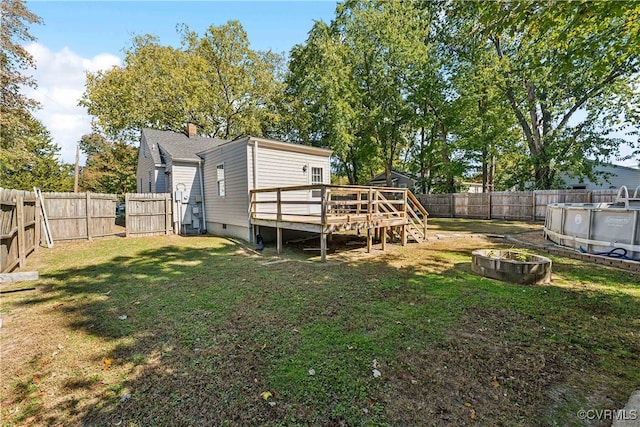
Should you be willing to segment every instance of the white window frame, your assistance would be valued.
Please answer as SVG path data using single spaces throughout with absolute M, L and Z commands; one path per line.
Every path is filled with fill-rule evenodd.
M 216 184 L 217 197 L 222 198 L 226 197 L 226 184 L 225 171 L 225 167 L 224 163 L 220 163 L 216 165 Z
M 311 184 L 314 185 L 324 184 L 323 177 L 323 168 L 321 167 L 311 167 Z M 318 171 L 319 173 L 319 181 L 316 179 L 318 176 Z

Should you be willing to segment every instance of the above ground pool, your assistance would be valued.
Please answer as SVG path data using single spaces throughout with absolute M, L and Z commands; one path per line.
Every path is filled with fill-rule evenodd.
M 624 186 L 619 189 L 616 199 L 613 203 L 555 203 L 547 206 L 547 210 L 544 231 L 546 238 L 559 245 L 572 248 L 582 252 L 632 260 L 640 261 L 640 187 L 636 188 L 633 197 L 629 197 L 628 189 Z

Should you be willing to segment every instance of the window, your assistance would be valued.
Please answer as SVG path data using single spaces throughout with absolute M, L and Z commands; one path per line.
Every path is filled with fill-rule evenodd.
M 152 191 L 152 171 L 148 171 L 148 190 L 150 194 Z
M 218 197 L 224 197 L 225 195 L 225 179 L 224 164 L 220 164 L 216 166 L 217 174 L 217 191 Z
M 313 185 L 318 184 L 322 184 L 323 182 L 323 169 L 318 167 L 312 167 L 311 170 L 311 184 Z
M 311 184 L 313 185 L 322 184 L 323 182 L 323 169 L 319 167 L 312 167 L 311 170 Z M 321 195 L 321 191 L 319 190 L 312 190 L 311 195 L 313 197 L 320 197 Z

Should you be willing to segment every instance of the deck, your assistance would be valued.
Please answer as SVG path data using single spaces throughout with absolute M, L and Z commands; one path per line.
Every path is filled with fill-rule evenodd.
M 257 227 L 264 226 L 276 228 L 278 254 L 282 249 L 282 229 L 319 233 L 321 257 L 325 262 L 327 246 L 327 236 L 337 232 L 352 230 L 367 230 L 367 247 L 370 252 L 373 238 L 371 231 L 379 235 L 384 250 L 387 235 L 394 233 L 400 236 L 403 246 L 409 237 L 419 242 L 426 236 L 427 212 L 409 190 L 396 188 L 328 185 L 309 185 L 301 186 L 258 189 L 251 191 L 250 210 L 250 220 L 255 232 Z

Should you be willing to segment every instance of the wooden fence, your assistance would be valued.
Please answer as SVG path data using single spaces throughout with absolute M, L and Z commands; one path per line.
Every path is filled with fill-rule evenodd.
M 614 202 L 618 190 L 539 190 L 537 191 L 441 194 L 415 195 L 432 217 L 468 218 L 473 219 L 499 219 L 529 221 L 545 221 L 547 205 L 554 203 L 605 203 Z
M 117 196 L 112 194 L 82 193 L 42 193 L 44 205 L 53 242 L 84 239 L 89 240 L 94 238 L 115 235 L 123 231 L 116 224 L 116 214 Z M 0 273 L 11 271 L 17 267 L 22 268 L 26 266 L 26 258 L 39 247 L 43 230 L 40 200 L 34 192 L 0 189 Z M 171 194 L 127 194 L 126 199 L 126 235 L 130 236 L 172 233 Z
M 126 195 L 125 219 L 126 225 L 126 236 L 156 235 L 173 233 L 172 218 L 172 203 L 171 194 L 167 193 L 134 193 Z
M 40 223 L 40 204 L 34 193 L 15 190 L 8 190 L 0 188 L 0 272 L 10 271 L 17 267 L 23 268 L 26 264 L 26 257 L 38 249 L 41 230 Z
M 118 231 L 115 225 L 117 196 L 113 194 L 81 193 L 43 193 L 45 210 L 49 221 L 53 241 L 76 240 L 90 240 L 96 237 L 101 237 L 115 235 Z

